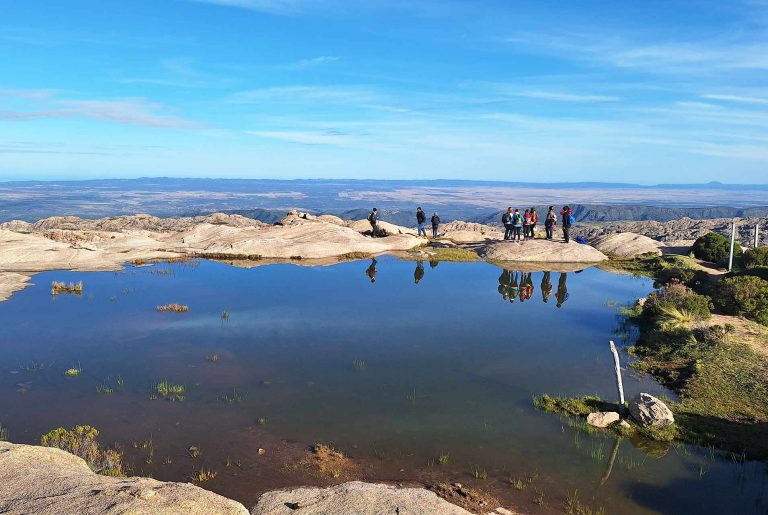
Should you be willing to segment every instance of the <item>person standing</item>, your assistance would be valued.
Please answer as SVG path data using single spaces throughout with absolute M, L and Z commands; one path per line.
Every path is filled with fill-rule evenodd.
M 426 220 L 426 216 L 421 207 L 417 207 L 416 216 L 418 229 L 417 236 L 422 236 L 427 237 L 425 228 Z
M 526 241 L 529 237 L 531 218 L 530 212 L 527 208 L 523 215 L 524 222 L 523 223 L 523 237 Z
M 375 238 L 379 236 L 378 215 L 378 210 L 374 207 L 368 216 L 368 220 L 371 226 L 371 238 Z
M 554 210 L 554 206 L 550 206 L 547 214 L 545 219 L 546 239 L 551 240 L 553 239 L 553 235 L 554 227 L 557 223 L 557 216 Z
M 513 207 L 508 207 L 507 211 L 503 214 L 502 219 L 502 223 L 505 227 L 505 231 L 504 240 L 508 240 L 512 238 L 514 230 L 513 229 L 512 219 L 513 215 Z
M 519 209 L 515 209 L 512 217 L 513 233 L 512 240 L 514 241 L 516 238 L 519 243 L 521 241 L 521 237 L 522 231 L 524 224 L 524 217 L 520 214 Z
M 531 206 L 530 211 L 530 226 L 529 228 L 530 238 L 533 239 L 535 238 L 535 229 L 538 222 L 538 215 L 535 208 Z
M 573 221 L 573 211 L 566 204 L 561 211 L 562 221 L 562 227 L 563 235 L 565 243 L 569 243 L 570 239 L 570 229 L 572 225 Z
M 438 237 L 438 233 L 439 225 L 441 221 L 437 213 L 433 213 L 431 220 L 433 239 L 437 239 Z

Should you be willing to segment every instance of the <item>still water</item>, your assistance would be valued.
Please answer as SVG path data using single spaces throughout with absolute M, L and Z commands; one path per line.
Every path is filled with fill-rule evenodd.
M 327 441 L 355 458 L 397 467 L 388 479 L 419 477 L 413 470 L 439 470 L 450 480 L 459 480 L 509 498 L 526 512 L 558 512 L 564 499 L 576 491 L 583 502 L 611 513 L 765 513 L 766 468 L 760 463 L 738 463 L 711 450 L 679 445 L 667 447 L 585 434 L 554 415 L 536 412 L 531 397 L 543 393 L 570 395 L 596 394 L 611 399 L 616 396 L 608 340 L 619 340 L 617 309 L 652 290 L 651 281 L 590 268 L 579 273 L 509 272 L 485 263 L 417 263 L 384 258 L 321 267 L 270 265 L 247 269 L 206 261 L 127 268 L 121 273 L 48 272 L 33 277 L 36 284 L 0 304 L 0 423 L 17 443 L 37 443 L 41 434 L 60 425 L 91 424 L 102 430 L 102 441 L 130 448 L 131 442 L 151 437 L 158 454 L 155 462 L 135 464 L 135 471 L 164 479 L 185 480 L 181 457 L 164 470 L 159 455 L 181 456 L 192 443 L 206 450 L 210 464 L 248 445 L 245 429 L 256 426 L 280 439 L 305 444 Z M 152 385 L 163 379 L 186 386 L 185 400 L 177 403 L 151 399 Z M 625 371 L 627 396 L 643 391 L 674 397 L 647 377 Z M 84 281 L 84 295 L 50 295 L 52 280 Z M 224 472 L 210 488 L 252 503 L 257 487 L 246 493 L 227 488 L 228 475 Z M 154 307 L 171 303 L 188 304 L 189 313 L 157 313 Z M 513 489 L 510 478 L 531 478 L 524 492 Z M 65 377 L 64 370 L 78 366 L 84 372 L 78 377 Z M 434 464 L 439 454 L 451 457 L 446 467 Z M 277 479 L 258 483 L 264 487 L 282 486 Z

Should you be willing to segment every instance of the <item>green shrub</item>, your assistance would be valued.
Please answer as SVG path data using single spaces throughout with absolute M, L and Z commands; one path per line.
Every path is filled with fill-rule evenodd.
M 726 264 L 728 260 L 730 252 L 730 239 L 718 233 L 710 232 L 696 240 L 692 248 L 694 255 L 699 259 L 719 264 Z M 737 241 L 734 246 L 734 255 L 738 255 L 743 251 Z
M 750 268 L 741 271 L 735 274 L 737 276 L 752 276 L 760 278 L 764 280 L 768 281 L 768 266 L 757 266 L 759 267 Z
M 743 254 L 743 263 L 745 267 L 749 269 L 757 267 L 768 267 L 768 247 L 759 247 L 761 248 L 749 249 Z
M 726 314 L 744 316 L 768 326 L 768 281 L 755 276 L 737 276 L 727 278 L 721 281 L 714 293 L 717 304 Z
M 82 458 L 97 473 L 110 476 L 123 476 L 122 463 L 122 454 L 114 449 L 102 449 L 96 441 L 99 431 L 91 426 L 75 426 L 70 430 L 60 427 L 49 432 L 41 437 L 41 446 L 58 448 Z
M 712 302 L 710 298 L 704 295 L 695 294 L 691 289 L 682 284 L 674 282 L 650 294 L 645 303 L 642 315 L 653 320 L 667 318 L 673 314 L 684 314 L 686 318 L 693 322 L 711 318 Z

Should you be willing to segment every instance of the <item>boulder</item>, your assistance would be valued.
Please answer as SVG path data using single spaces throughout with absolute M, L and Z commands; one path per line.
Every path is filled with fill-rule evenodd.
M 618 412 L 596 412 L 590 413 L 587 417 L 587 421 L 591 426 L 599 428 L 605 428 L 615 423 L 619 422 L 621 418 Z
M 522 242 L 500 241 L 488 244 L 480 248 L 479 252 L 480 256 L 490 261 L 497 261 L 502 262 L 507 261 L 544 263 L 595 263 L 609 259 L 603 253 L 588 245 L 572 242 L 567 244 L 543 239 L 536 239 Z
M 384 221 L 379 220 L 378 224 L 379 229 L 384 231 L 386 235 L 395 235 L 402 234 L 417 235 L 417 229 L 400 226 Z M 371 227 L 370 222 L 366 219 L 362 219 L 346 223 L 348 227 L 362 234 L 371 232 Z
M 367 483 L 354 481 L 327 488 L 306 487 L 268 492 L 262 495 L 252 511 L 253 515 L 291 515 L 298 512 L 304 515 L 346 514 L 369 515 L 389 514 L 428 515 L 434 514 L 449 515 L 470 515 L 469 511 L 445 501 L 432 492 L 421 488 L 398 488 L 388 485 Z
M 458 221 L 453 221 L 442 225 L 439 228 L 440 237 L 450 240 L 457 243 L 465 243 L 482 242 L 488 240 L 502 240 L 504 233 L 497 228 L 478 223 Z
M 197 515 L 218 514 L 247 515 L 248 511 L 242 504 L 188 483 L 161 482 L 153 479 L 133 477 L 127 478 L 96 475 L 82 459 L 59 449 L 0 442 L 0 513 L 15 515 L 34 513 L 123 514 L 182 514 Z
M 589 243 L 604 254 L 621 258 L 628 259 L 646 255 L 661 255 L 662 253 L 659 242 L 648 237 L 630 232 L 623 232 L 598 236 L 589 240 Z
M 629 411 L 633 418 L 643 427 L 657 427 L 670 425 L 674 424 L 674 416 L 670 409 L 659 399 L 647 393 L 640 393 L 631 399 L 629 403 Z

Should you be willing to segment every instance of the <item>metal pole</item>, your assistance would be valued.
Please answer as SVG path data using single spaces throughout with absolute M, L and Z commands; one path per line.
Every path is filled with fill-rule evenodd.
M 729 258 L 728 271 L 732 270 L 734 250 L 735 239 L 736 235 L 736 222 L 734 219 L 732 226 L 732 232 L 730 246 L 730 253 Z
M 756 224 L 755 228 L 754 241 L 754 249 L 758 248 L 759 244 L 759 220 Z
M 613 355 L 616 375 L 617 386 L 619 397 L 620 407 L 620 411 L 624 412 L 624 406 L 625 402 L 623 386 L 622 378 L 621 373 L 619 356 L 615 345 L 613 341 L 610 341 L 610 349 Z

